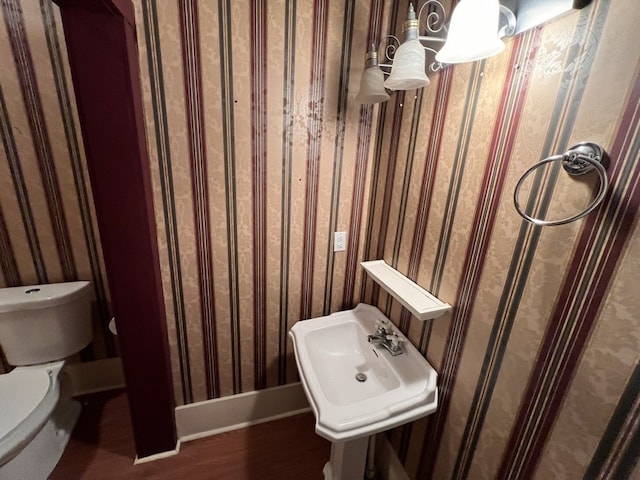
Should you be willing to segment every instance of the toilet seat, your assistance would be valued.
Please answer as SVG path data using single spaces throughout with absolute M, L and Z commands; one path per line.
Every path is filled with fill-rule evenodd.
M 0 404 L 2 408 L 0 412 L 0 465 L 4 464 L 13 458 L 39 432 L 53 412 L 60 395 L 59 383 L 57 379 L 64 362 L 61 361 L 42 365 L 16 368 L 7 374 L 0 375 Z

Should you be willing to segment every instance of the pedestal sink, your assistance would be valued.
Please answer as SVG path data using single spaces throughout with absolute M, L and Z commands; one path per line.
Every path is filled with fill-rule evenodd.
M 331 457 L 324 470 L 325 480 L 359 480 L 363 479 L 368 436 L 401 425 L 432 413 L 437 407 L 437 375 L 434 369 L 405 337 L 396 329 L 403 353 L 394 357 L 382 347 L 369 343 L 367 337 L 376 331 L 376 324 L 390 322 L 376 307 L 360 303 L 355 309 L 295 323 L 289 333 L 293 340 L 294 350 L 301 381 L 316 418 L 316 432 L 333 443 Z

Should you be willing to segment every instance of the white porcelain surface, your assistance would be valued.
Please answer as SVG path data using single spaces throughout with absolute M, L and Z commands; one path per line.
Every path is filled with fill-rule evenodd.
M 6 409 L 0 409 L 0 423 L 3 429 L 0 433 L 0 480 L 47 479 L 61 457 L 80 412 L 80 403 L 72 400 L 70 384 L 63 371 L 64 361 L 37 366 L 19 367 L 0 377 L 0 404 Z
M 89 344 L 92 338 L 90 300 L 90 283 L 83 281 L 0 289 L 0 343 L 9 364 L 16 366 L 31 365 L 55 361 L 73 355 Z
M 0 375 L 0 404 L 2 408 L 0 415 L 0 443 L 9 432 L 13 430 L 31 414 L 44 398 L 51 386 L 51 378 L 46 369 L 21 369 L 17 368 L 6 374 Z
M 47 308 L 68 303 L 89 293 L 88 288 L 91 282 L 85 281 L 76 281 L 51 284 L 34 285 L 4 288 L 0 289 L 0 312 L 5 313 L 33 309 L 40 309 Z
M 316 433 L 334 442 L 349 440 L 386 430 L 432 413 L 437 407 L 437 375 L 434 369 L 403 335 L 398 331 L 404 353 L 394 357 L 382 347 L 369 344 L 366 336 L 375 332 L 376 320 L 388 320 L 377 308 L 361 303 L 355 309 L 296 323 L 290 331 L 302 384 L 316 416 Z M 367 376 L 366 382 L 358 382 L 355 377 L 360 372 Z
M 47 421 L 51 415 L 60 397 L 60 393 L 58 377 L 65 362 L 61 361 L 38 366 L 16 368 L 6 374 L 0 375 L 0 403 L 3 407 L 0 412 L 0 465 L 6 463 L 31 441 Z

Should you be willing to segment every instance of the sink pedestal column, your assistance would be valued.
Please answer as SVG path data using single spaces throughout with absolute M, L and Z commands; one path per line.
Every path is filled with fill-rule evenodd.
M 324 480 L 362 480 L 364 477 L 368 442 L 369 438 L 367 436 L 344 442 L 332 442 L 330 461 L 323 468 Z

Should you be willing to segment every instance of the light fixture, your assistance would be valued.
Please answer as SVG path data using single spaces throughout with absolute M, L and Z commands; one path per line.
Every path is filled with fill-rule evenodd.
M 376 49 L 373 45 L 365 57 L 366 67 L 361 78 L 360 91 L 355 99 L 361 103 L 376 103 L 385 101 L 390 97 L 385 90 L 410 90 L 426 87 L 429 83 L 428 72 L 436 72 L 448 64 L 476 61 L 499 53 L 506 47 L 500 38 L 514 35 L 542 24 L 573 9 L 580 9 L 590 4 L 593 0 L 460 0 L 452 14 L 446 39 L 447 28 L 445 24 L 446 12 L 440 0 L 426 0 L 419 9 L 417 16 L 412 3 L 410 3 L 407 19 L 403 25 L 404 41 L 400 42 L 398 38 L 392 35 L 385 36 L 395 41 L 385 48 L 386 59 L 393 63 L 379 63 Z M 421 18 L 424 11 L 425 35 L 420 35 Z M 424 44 L 431 44 L 441 48 L 436 49 Z M 384 75 L 388 75 L 387 81 L 383 81 Z M 517 12 L 517 19 L 513 12 Z
M 367 104 L 379 103 L 388 100 L 389 96 L 384 87 L 384 75 L 378 64 L 378 54 L 373 44 L 370 51 L 365 54 L 365 69 L 362 75 L 361 79 L 359 92 L 355 99 L 358 103 Z
M 403 26 L 403 32 L 405 35 L 405 40 L 399 47 L 395 53 L 390 75 L 384 83 L 385 87 L 391 90 L 411 90 L 421 88 L 427 86 L 430 82 L 425 71 L 425 50 L 419 40 L 419 21 L 416 17 L 413 6 L 410 2 L 408 17 Z
M 427 0 L 421 8 L 417 19 L 413 4 L 410 2 L 408 16 L 402 28 L 406 39 L 402 44 L 396 36 L 387 35 L 393 42 L 386 47 L 385 52 L 386 59 L 394 63 L 379 64 L 375 45 L 371 45 L 371 50 L 365 55 L 365 69 L 362 74 L 359 92 L 355 100 L 361 103 L 377 103 L 386 101 L 389 97 L 384 89 L 395 90 L 410 90 L 424 87 L 430 83 L 425 71 L 426 56 L 424 51 L 429 51 L 435 54 L 437 50 L 424 46 L 421 41 L 430 41 L 442 44 L 445 40 L 437 36 L 419 36 L 420 14 L 425 7 L 434 7 L 427 16 L 426 26 L 428 33 L 437 34 L 444 28 L 444 18 L 445 10 L 442 4 L 437 0 Z M 435 71 L 438 67 L 433 61 L 430 68 Z M 390 75 L 387 80 L 383 81 L 385 75 Z
M 443 64 L 470 62 L 490 57 L 504 51 L 505 45 L 500 37 L 513 35 L 515 28 L 515 15 L 507 8 L 500 5 L 498 0 L 461 0 L 452 13 L 447 39 L 445 44 L 435 57 L 437 61 Z M 506 24 L 499 30 L 499 22 L 501 12 L 506 20 Z

